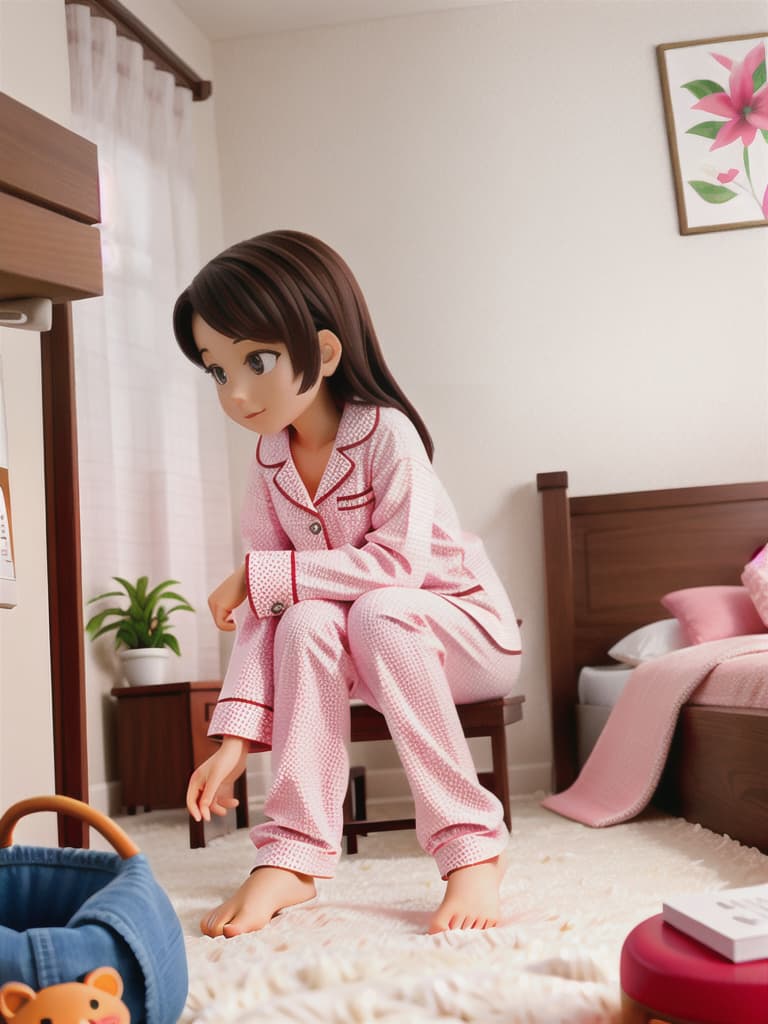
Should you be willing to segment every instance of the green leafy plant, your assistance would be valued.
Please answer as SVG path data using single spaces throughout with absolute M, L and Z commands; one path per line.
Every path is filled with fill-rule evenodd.
M 178 641 L 171 631 L 170 616 L 178 610 L 195 611 L 184 597 L 170 589 L 177 584 L 177 580 L 166 580 L 150 590 L 148 576 L 141 576 L 134 585 L 121 577 L 112 577 L 124 590 L 107 592 L 90 599 L 89 604 L 111 597 L 128 598 L 128 607 L 110 607 L 99 612 L 88 620 L 85 629 L 92 641 L 114 630 L 116 648 L 124 647 L 128 649 L 157 648 L 167 647 L 176 654 L 180 654 Z M 161 601 L 177 602 L 169 609 Z

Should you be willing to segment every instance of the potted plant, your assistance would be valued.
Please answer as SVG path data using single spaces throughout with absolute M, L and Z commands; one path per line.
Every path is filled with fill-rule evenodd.
M 86 624 L 86 631 L 92 640 L 110 632 L 115 632 L 115 644 L 127 681 L 132 685 L 147 685 L 165 682 L 168 651 L 180 654 L 178 641 L 171 631 L 170 616 L 180 610 L 195 611 L 186 599 L 171 589 L 178 581 L 166 580 L 149 590 L 148 576 L 141 576 L 134 585 L 122 577 L 112 577 L 124 589 L 103 593 L 91 599 L 89 604 L 111 597 L 127 598 L 127 607 L 109 607 L 92 616 Z M 170 609 L 160 601 L 175 602 Z

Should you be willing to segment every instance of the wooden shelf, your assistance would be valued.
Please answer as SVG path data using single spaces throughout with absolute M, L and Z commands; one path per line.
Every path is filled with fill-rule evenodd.
M 100 218 L 97 150 L 94 144 L 0 92 L 0 299 L 46 297 L 56 303 L 101 295 L 103 291 L 100 240 L 97 224 Z

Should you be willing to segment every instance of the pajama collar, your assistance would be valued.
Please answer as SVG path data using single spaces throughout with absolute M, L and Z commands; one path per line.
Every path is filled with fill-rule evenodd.
M 354 470 L 356 453 L 354 449 L 369 439 L 375 431 L 379 421 L 379 407 L 358 402 L 347 402 L 343 411 L 333 449 L 313 503 L 316 507 L 339 488 Z M 290 450 L 289 431 L 286 429 L 274 435 L 260 437 L 256 452 L 258 463 L 265 469 L 274 470 L 273 480 L 276 487 L 287 497 L 303 507 L 310 500 L 293 462 Z

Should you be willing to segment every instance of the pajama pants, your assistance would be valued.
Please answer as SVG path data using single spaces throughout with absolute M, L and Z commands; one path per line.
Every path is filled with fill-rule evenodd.
M 424 850 L 434 857 L 443 879 L 450 871 L 498 856 L 509 840 L 500 801 L 479 783 L 455 705 L 506 696 L 515 689 L 521 656 L 500 650 L 470 617 L 437 594 L 417 589 L 385 588 L 369 591 L 351 604 L 307 599 L 285 610 L 274 633 L 274 708 L 272 750 L 273 779 L 264 809 L 271 820 L 252 829 L 251 837 L 257 849 L 256 866 L 271 865 L 315 876 L 332 877 L 341 849 L 344 799 L 348 784 L 349 761 L 346 747 L 350 734 L 350 698 L 361 699 L 384 715 L 414 797 L 417 839 Z

